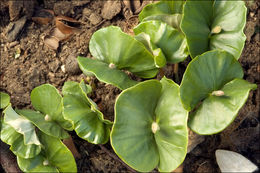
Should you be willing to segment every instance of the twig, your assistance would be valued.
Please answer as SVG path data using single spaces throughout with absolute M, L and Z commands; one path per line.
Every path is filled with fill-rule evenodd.
M 122 160 L 112 153 L 105 147 L 103 145 L 99 144 L 98 146 L 111 157 L 116 160 L 123 164 L 130 172 L 136 173 L 137 172 L 122 161 Z
M 179 83 L 180 82 L 178 72 L 178 64 L 179 63 L 173 65 L 173 67 L 174 71 L 173 69 L 174 72 L 176 83 Z

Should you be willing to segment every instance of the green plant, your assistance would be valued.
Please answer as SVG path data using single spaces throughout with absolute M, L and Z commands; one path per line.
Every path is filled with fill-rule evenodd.
M 98 109 L 96 104 L 89 98 L 87 96 L 88 93 L 91 92 L 91 88 L 82 81 L 79 83 L 70 81 L 65 83 L 62 89 L 62 92 L 64 96 L 64 117 L 72 121 L 74 125 L 74 128 L 78 136 L 90 142 L 95 144 L 106 143 L 109 139 L 110 133 L 110 129 L 113 123 L 108 120 L 104 120 L 103 115 Z
M 224 51 L 214 50 L 205 53 L 193 59 L 189 64 L 184 74 L 180 87 L 180 94 L 183 105 L 186 110 L 192 111 L 189 116 L 189 127 L 198 134 L 206 135 L 220 132 L 228 126 L 235 118 L 239 110 L 243 105 L 247 99 L 251 89 L 256 89 L 257 86 L 242 79 L 243 75 L 243 71 L 238 61 L 230 54 Z
M 18 165 L 22 171 L 27 172 L 76 172 L 77 170 L 76 164 L 73 156 L 69 149 L 62 143 L 61 139 L 68 138 L 69 135 L 64 128 L 71 129 L 72 125 L 70 121 L 64 119 L 63 114 L 63 101 L 56 88 L 48 84 L 45 84 L 34 89 L 31 94 L 31 98 L 32 104 L 37 111 L 31 110 L 18 110 L 14 111 L 10 103 L 4 111 L 4 120 L 2 121 L 1 136 L 1 140 L 10 145 L 10 149 L 17 157 Z
M 247 10 L 243 1 L 225 1 L 221 0 L 205 1 L 199 1 L 187 0 L 183 8 L 183 16 L 180 27 L 186 37 L 190 54 L 192 58 L 193 58 L 209 50 L 218 49 L 225 50 L 233 55 L 238 60 L 243 49 L 246 38 L 245 34 L 243 32 L 246 22 L 246 10 Z
M 95 32 L 92 37 L 89 44 L 89 48 L 92 55 L 95 59 L 86 58 L 78 57 L 78 62 L 80 67 L 83 72 L 88 75 L 90 73 L 94 74 L 100 81 L 115 85 L 116 86 L 121 89 L 125 89 L 134 85 L 138 83 L 133 80 L 129 79 L 126 73 L 120 70 L 129 71 L 138 76 L 144 78 L 151 78 L 155 76 L 158 72 L 158 68 L 165 65 L 165 61 L 163 56 L 157 56 L 148 51 L 144 45 L 133 37 L 122 32 L 120 28 L 115 26 L 111 26 L 106 28 L 101 29 Z
M 178 167 L 184 159 L 187 151 L 188 134 L 187 123 L 188 113 L 182 106 L 179 96 L 179 86 L 172 81 L 164 77 L 160 82 L 156 80 L 145 81 L 123 91 L 117 98 L 115 106 L 115 120 L 111 134 L 111 145 L 120 158 L 136 170 L 143 172 L 147 172 L 152 170 L 158 166 L 159 171 L 166 172 L 171 171 Z

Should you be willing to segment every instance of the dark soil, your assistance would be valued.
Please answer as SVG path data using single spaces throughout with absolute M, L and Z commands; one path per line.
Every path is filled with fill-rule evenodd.
M 38 0 L 36 4 L 31 4 L 35 9 L 40 8 L 50 9 L 54 11 L 56 15 L 64 15 L 82 22 L 79 33 L 74 34 L 73 36 L 59 44 L 59 48 L 55 51 L 46 46 L 43 41 L 44 35 L 49 35 L 55 26 L 53 22 L 46 25 L 41 25 L 30 20 L 31 11 L 26 10 L 26 5 L 21 4 L 17 6 L 21 9 L 19 14 L 14 13 L 15 10 L 9 10 L 8 1 L 1 2 L 0 13 L 0 29 L 1 33 L 0 38 L 1 62 L 0 75 L 0 91 L 4 91 L 11 95 L 11 102 L 14 107 L 23 108 L 32 108 L 30 104 L 30 92 L 35 87 L 45 83 L 50 83 L 60 90 L 65 81 L 71 80 L 80 82 L 82 79 L 92 86 L 93 92 L 90 96 L 97 104 L 104 115 L 106 119 L 113 120 L 114 111 L 113 108 L 117 95 L 121 92 L 118 88 L 99 82 L 95 77 L 86 78 L 79 69 L 76 60 L 76 56 L 81 56 L 90 57 L 88 46 L 91 35 L 98 29 L 111 25 L 120 26 L 123 31 L 132 34 L 132 29 L 138 22 L 138 18 L 134 13 L 138 6 L 128 8 L 121 2 L 88 0 L 83 2 L 79 1 L 69 1 L 61 2 L 42 0 Z M 242 154 L 260 167 L 259 130 L 260 85 L 259 26 L 259 2 L 247 1 L 248 11 L 248 20 L 245 31 L 247 39 L 243 53 L 239 60 L 243 67 L 245 74 L 244 79 L 258 85 L 257 90 L 250 92 L 250 95 L 245 105 L 240 111 L 234 122 L 224 131 L 216 135 L 207 136 L 204 141 L 188 154 L 184 162 L 184 172 L 220 172 L 215 160 L 215 149 L 225 149 L 234 151 Z M 79 172 L 129 172 L 130 170 L 117 159 L 113 159 L 114 153 L 109 143 L 105 145 L 109 152 L 108 152 L 98 145 L 91 144 L 77 137 L 75 133 L 71 133 L 73 140 L 82 157 L 77 162 Z M 25 14 L 28 19 L 24 27 L 20 28 L 15 40 L 8 41 L 8 34 L 6 31 L 11 22 L 15 22 L 20 19 Z M 171 64 L 165 68 L 165 76 L 176 81 Z M 188 59 L 179 65 L 179 74 L 180 80 L 190 59 Z M 15 59 L 15 54 L 20 51 L 21 52 L 19 57 Z

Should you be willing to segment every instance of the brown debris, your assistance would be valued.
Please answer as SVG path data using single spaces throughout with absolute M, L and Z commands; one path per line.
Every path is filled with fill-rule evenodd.
M 59 46 L 59 41 L 56 37 L 52 36 L 45 36 L 44 39 L 44 43 L 50 48 L 54 50 L 58 50 L 57 49 Z
M 103 7 L 101 15 L 104 19 L 108 19 L 109 20 L 111 19 L 119 13 L 120 13 L 121 9 L 121 2 L 119 1 L 106 1 Z
M 81 156 L 75 146 L 72 137 L 71 139 L 71 135 L 69 138 L 63 140 L 63 142 L 68 148 L 72 153 L 75 158 L 80 158 Z
M 75 20 L 72 18 L 64 16 L 58 16 L 55 18 L 56 26 L 63 34 L 70 34 L 79 32 L 79 29 L 73 26 L 79 26 L 80 22 L 76 20 Z

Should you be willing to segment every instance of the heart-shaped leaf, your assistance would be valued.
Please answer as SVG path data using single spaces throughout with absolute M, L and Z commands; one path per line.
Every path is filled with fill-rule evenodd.
M 92 55 L 96 60 L 89 61 L 85 60 L 83 65 L 82 63 L 83 59 L 81 58 L 79 62 L 80 67 L 83 72 L 89 72 L 94 73 L 99 80 L 115 85 L 116 84 L 122 88 L 127 88 L 130 82 L 124 78 L 128 77 L 117 70 L 124 70 L 129 71 L 140 77 L 147 78 L 152 78 L 157 74 L 158 70 L 155 63 L 153 55 L 146 49 L 144 45 L 133 37 L 122 32 L 122 31 L 119 27 L 111 26 L 109 27 L 100 29 L 94 33 L 90 41 L 89 46 L 90 51 Z M 129 82 L 124 87 L 123 80 Z M 106 71 L 100 71 L 94 69 L 102 69 L 102 68 Z M 115 74 L 115 77 L 110 77 Z M 119 76 L 119 79 L 115 78 Z M 118 85 L 117 82 L 121 82 Z M 149 73 L 146 72 L 149 71 Z
M 156 80 L 145 81 L 134 86 L 122 92 L 117 99 L 115 107 L 115 120 L 111 134 L 111 145 L 120 158 L 136 170 L 143 172 L 149 172 L 158 166 L 159 171 L 166 172 L 172 171 L 179 166 L 184 159 L 187 151 L 187 142 L 188 138 L 187 123 L 188 112 L 182 108 L 179 96 L 179 86 L 170 80 L 163 78 L 160 82 Z
M 187 0 L 184 6 L 183 11 L 183 17 L 181 23 L 181 28 L 186 36 L 187 41 L 190 53 L 192 58 L 193 58 L 209 50 L 218 49 L 225 50 L 233 55 L 238 60 L 243 49 L 246 37 L 243 31 L 246 21 L 246 8 L 243 1 L 220 1 L 216 0 L 210 1 L 199 1 Z
M 254 89 L 256 86 L 241 79 L 234 79 L 243 77 L 243 71 L 238 61 L 230 54 L 225 51 L 214 50 L 214 51 L 207 52 L 193 59 L 188 66 L 184 74 L 180 89 L 180 94 L 182 102 L 185 108 L 190 111 L 197 107 L 194 111 L 190 113 L 189 126 L 195 132 L 203 135 L 217 133 L 221 131 L 233 121 L 239 109 L 242 107 L 248 96 L 250 89 Z
M 46 158 L 41 154 L 37 155 L 37 156 L 30 159 L 26 159 L 18 156 L 17 158 L 17 162 L 19 166 L 20 169 L 24 172 L 57 172 L 57 173 L 59 172 L 57 168 L 51 165 L 44 165 L 49 162 L 47 162 L 47 158 Z
M 74 124 L 74 128 L 78 136 L 92 143 L 96 144 L 105 143 L 108 141 L 110 133 L 111 122 L 107 120 L 104 120 L 103 114 L 97 109 L 97 107 L 93 101 L 87 97 L 87 88 L 83 81 L 80 83 L 70 81 L 65 83 L 62 90 L 64 97 L 64 114 L 67 119 L 71 120 Z
M 0 93 L 0 109 L 5 109 L 3 108 L 7 107 L 10 102 L 10 96 L 8 94 L 1 92 Z
M 24 139 L 24 144 L 27 145 L 33 144 L 37 145 L 41 145 L 41 144 L 36 134 L 35 130 L 35 126 L 28 120 L 24 117 L 17 114 L 10 105 L 4 110 L 4 123 L 8 124 L 10 126 L 15 129 L 15 131 L 23 135 Z
M 9 145 L 11 145 L 10 150 L 16 155 L 23 158 L 32 158 L 39 154 L 41 150 L 41 146 L 40 145 L 30 144 L 25 144 L 24 141 L 24 136 L 16 131 L 14 128 L 4 122 L 2 122 L 1 135 L 1 140 Z
M 58 124 L 54 121 L 46 121 L 44 118 L 45 116 L 39 112 L 38 112 L 31 110 L 16 110 L 19 114 L 25 117 L 29 120 L 37 127 L 43 132 L 51 136 L 56 137 L 62 139 L 68 138 L 69 136 L 69 134 Z
M 141 33 L 143 32 L 149 35 L 152 43 L 155 44 L 156 47 L 161 48 L 161 49 L 165 56 L 167 60 L 167 62 L 173 63 L 177 63 L 183 61 L 188 55 L 187 43 L 185 37 L 182 33 L 163 22 L 157 21 L 151 20 L 153 21 L 148 21 L 140 23 L 139 25 L 134 28 L 134 31 L 136 35 Z
M 247 100 L 250 90 L 258 88 L 255 84 L 251 84 L 243 79 L 235 79 L 230 82 L 224 85 L 220 90 L 224 92 L 224 96 L 209 95 L 203 102 L 196 111 L 191 113 L 189 119 L 189 127 L 194 131 L 199 134 L 204 135 L 210 134 L 217 133 L 225 129 L 235 118 L 238 112 Z
M 61 127 L 67 130 L 71 130 L 73 129 L 72 124 L 70 121 L 64 119 L 63 114 L 63 100 L 57 89 L 53 86 L 49 84 L 44 84 L 33 89 L 31 93 L 31 101 L 34 108 L 44 114 L 46 117 L 45 119 L 48 121 L 54 121 L 58 123 Z

